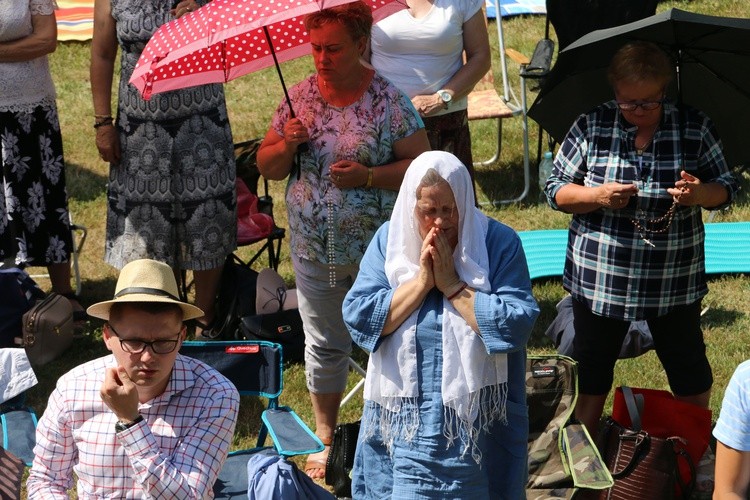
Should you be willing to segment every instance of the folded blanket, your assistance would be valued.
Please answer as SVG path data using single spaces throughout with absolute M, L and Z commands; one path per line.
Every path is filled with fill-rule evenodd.
M 93 22 L 94 0 L 58 0 L 58 9 L 56 13 L 58 32 L 58 41 L 82 41 L 91 39 L 93 34 Z

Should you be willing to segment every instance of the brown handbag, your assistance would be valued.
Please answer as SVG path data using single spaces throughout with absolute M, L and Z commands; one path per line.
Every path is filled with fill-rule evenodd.
M 625 428 L 610 418 L 604 424 L 602 445 L 605 445 L 602 454 L 615 482 L 611 488 L 601 491 L 599 497 L 602 500 L 613 498 L 621 499 L 644 500 L 650 499 L 659 500 L 674 498 L 675 484 L 678 473 L 677 456 L 678 451 L 675 445 L 675 438 L 665 439 L 652 436 L 644 430 L 636 431 Z
M 22 324 L 22 337 L 16 339 L 16 343 L 24 347 L 32 367 L 42 366 L 56 358 L 72 345 L 74 331 L 73 322 L 73 309 L 68 299 L 56 293 L 51 293 L 44 298 L 40 300 L 28 311 L 23 315 Z
M 599 438 L 599 447 L 614 480 L 614 486 L 600 492 L 599 499 L 606 500 L 615 498 L 619 500 L 661 500 L 675 498 L 689 498 L 694 486 L 694 465 L 685 448 L 684 438 L 677 436 L 665 438 L 658 437 L 641 428 L 641 416 L 643 412 L 643 395 L 635 394 L 628 388 L 622 389 L 631 419 L 633 428 L 627 428 L 610 417 L 606 420 Z M 681 479 L 678 464 L 680 460 L 685 461 L 691 472 L 691 484 L 684 484 Z

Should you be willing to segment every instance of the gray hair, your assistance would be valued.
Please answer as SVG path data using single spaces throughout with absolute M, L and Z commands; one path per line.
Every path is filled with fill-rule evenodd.
M 450 185 L 447 180 L 440 176 L 436 169 L 430 167 L 426 172 L 417 186 L 416 191 L 416 199 L 419 200 L 421 199 L 421 191 L 423 188 L 432 187 L 437 185 L 441 183 L 444 183 L 450 187 Z

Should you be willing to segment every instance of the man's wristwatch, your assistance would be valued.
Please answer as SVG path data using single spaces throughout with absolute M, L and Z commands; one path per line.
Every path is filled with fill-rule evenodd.
M 439 96 L 441 99 L 443 103 L 444 109 L 448 109 L 452 99 L 452 95 L 447 91 L 443 89 L 441 89 L 436 92 Z
M 118 433 L 126 430 L 144 420 L 142 415 L 138 415 L 133 421 L 127 422 L 118 421 L 115 425 L 115 431 Z

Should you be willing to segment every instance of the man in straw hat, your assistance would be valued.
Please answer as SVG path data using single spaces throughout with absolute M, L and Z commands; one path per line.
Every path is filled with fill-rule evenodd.
M 98 303 L 88 308 L 88 314 L 105 320 L 103 338 L 110 355 L 82 364 L 61 377 L 38 424 L 35 457 L 27 484 L 28 498 L 66 498 L 76 472 L 79 498 L 202 498 L 211 496 L 211 490 L 226 457 L 234 431 L 239 403 L 238 391 L 227 379 L 206 364 L 177 353 L 186 334 L 184 321 L 204 315 L 199 308 L 179 301 L 177 285 L 171 268 L 165 263 L 144 259 L 130 262 L 121 271 L 113 300 Z

